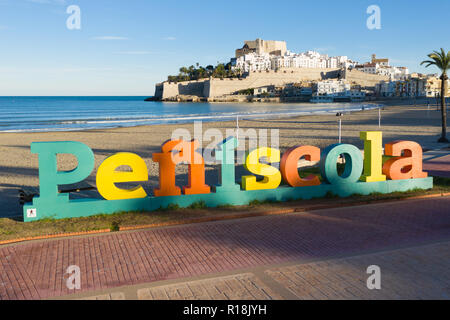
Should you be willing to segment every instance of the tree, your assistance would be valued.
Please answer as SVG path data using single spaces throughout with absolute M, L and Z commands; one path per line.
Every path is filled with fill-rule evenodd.
M 188 67 L 181 67 L 179 70 L 179 74 L 176 76 L 169 75 L 167 79 L 171 82 L 178 82 L 203 79 L 212 76 L 212 77 L 221 78 L 227 77 L 231 78 L 235 77 L 239 77 L 240 73 L 232 70 L 231 63 L 224 64 L 220 62 L 217 66 L 209 65 L 205 67 L 202 66 L 197 62 L 195 67 L 192 65 Z
M 188 69 L 186 67 L 182 67 L 179 69 L 180 73 L 185 74 L 189 73 L 188 72 Z
M 214 70 L 214 66 L 210 65 L 209 64 L 206 68 L 207 71 L 210 76 L 212 74 Z
M 440 96 L 441 100 L 441 109 L 442 127 L 442 131 L 441 136 L 437 142 L 450 142 L 446 137 L 446 126 L 447 128 L 446 119 L 446 106 L 445 102 L 446 90 L 446 84 L 448 79 L 447 72 L 450 68 L 450 51 L 446 53 L 442 47 L 440 52 L 434 51 L 427 56 L 432 60 L 425 60 L 421 62 L 421 65 L 426 63 L 426 67 L 433 65 L 440 69 L 442 73 L 440 77 L 441 81 L 441 92 Z
M 226 72 L 225 68 L 223 64 L 218 64 L 213 73 L 213 77 L 221 78 L 225 77 L 226 73 Z
M 195 68 L 192 64 L 188 69 L 188 75 L 190 80 L 193 80 L 195 77 Z

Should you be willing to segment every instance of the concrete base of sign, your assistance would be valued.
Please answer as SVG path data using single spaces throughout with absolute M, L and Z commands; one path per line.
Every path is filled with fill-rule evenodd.
M 23 206 L 24 222 L 34 221 L 47 218 L 60 219 L 71 217 L 83 217 L 102 214 L 110 214 L 129 211 L 152 211 L 174 205 L 181 207 L 186 207 L 203 200 L 207 207 L 215 207 L 223 205 L 245 205 L 255 200 L 262 201 L 282 201 L 317 198 L 323 198 L 329 193 L 341 197 L 346 197 L 357 194 L 366 195 L 373 193 L 387 193 L 407 191 L 414 189 L 431 189 L 433 185 L 433 177 L 416 179 L 394 180 L 375 182 L 366 182 L 331 184 L 323 183 L 317 186 L 297 187 L 281 186 L 275 189 L 247 191 L 238 191 L 203 194 L 155 197 L 148 197 L 135 199 L 117 200 L 89 199 L 76 199 L 61 203 L 48 203 L 36 205 L 28 203 Z

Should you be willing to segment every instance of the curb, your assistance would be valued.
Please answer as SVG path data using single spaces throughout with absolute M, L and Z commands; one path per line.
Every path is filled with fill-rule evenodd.
M 119 228 L 119 231 L 126 231 L 159 227 L 160 227 L 189 224 L 196 223 L 208 222 L 237 219 L 252 217 L 270 215 L 275 215 L 292 213 L 296 212 L 294 207 L 288 209 L 272 210 L 256 212 L 242 213 L 232 214 L 224 216 L 188 219 L 181 221 L 177 221 L 158 223 L 145 225 L 122 227 Z
M 439 193 L 427 195 L 388 199 L 382 200 L 370 200 L 345 203 L 307 206 L 307 207 L 290 208 L 275 210 L 258 211 L 254 212 L 232 214 L 224 216 L 198 218 L 176 221 L 157 223 L 144 225 L 119 227 L 119 231 L 129 231 L 143 229 L 181 225 L 209 222 L 230 220 L 253 217 L 286 214 L 300 212 L 311 211 L 335 208 L 349 207 L 370 204 L 392 202 L 397 201 L 412 200 L 443 197 L 446 196 L 450 196 L 450 192 L 445 193 Z M 42 240 L 94 234 L 108 233 L 113 232 L 109 229 L 99 229 L 101 230 L 96 230 L 68 233 L 64 233 L 22 238 L 0 241 L 0 245 L 3 245 L 28 241 L 38 240 Z
M 95 230 L 78 232 L 68 233 L 63 233 L 47 235 L 31 237 L 27 237 L 15 239 L 7 240 L 0 241 L 0 245 L 2 245 L 20 242 L 36 240 L 42 240 L 55 238 L 59 238 L 75 236 L 83 235 L 96 234 L 106 233 L 110 232 L 110 229 L 102 229 L 98 230 Z

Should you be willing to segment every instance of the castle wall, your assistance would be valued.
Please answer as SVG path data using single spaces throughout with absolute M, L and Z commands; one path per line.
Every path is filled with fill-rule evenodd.
M 274 71 L 269 71 L 253 72 L 245 78 L 240 79 L 234 78 L 228 78 L 222 79 L 214 78 L 209 81 L 209 92 L 205 89 L 205 97 L 216 97 L 234 93 L 240 90 L 260 87 L 272 85 L 276 86 L 291 83 L 299 82 L 303 80 L 319 80 L 324 79 L 337 78 L 340 69 L 320 69 L 298 68 L 293 69 L 283 69 L 276 72 Z
M 222 79 L 216 78 L 205 79 L 175 83 L 164 82 L 156 85 L 155 92 L 155 97 L 162 99 L 166 99 L 174 97 L 178 95 L 189 95 L 208 98 L 213 97 L 217 97 L 232 94 L 245 89 L 254 88 L 272 85 L 276 86 L 299 82 L 303 80 L 314 80 L 335 79 L 339 77 L 343 78 L 350 82 L 354 82 L 368 89 L 373 88 L 381 81 L 388 81 L 389 77 L 379 75 L 369 74 L 356 70 L 350 70 L 315 68 L 287 68 L 276 71 L 263 71 L 253 72 L 244 78 L 226 78 Z
M 200 97 L 204 96 L 204 84 L 207 79 L 202 79 L 200 80 L 189 81 L 177 82 L 179 83 L 171 82 L 165 82 L 156 84 L 155 89 L 155 97 L 159 99 L 166 99 L 180 95 L 191 95 Z
M 164 90 L 164 83 L 157 83 L 155 86 L 155 90 L 154 97 L 158 99 L 162 99 Z
M 374 89 L 376 84 L 380 83 L 382 81 L 389 81 L 389 77 L 387 76 L 380 75 L 376 74 L 370 74 L 357 70 L 344 70 L 343 75 L 346 80 L 350 82 L 354 82 L 361 86 L 366 88 L 367 89 Z

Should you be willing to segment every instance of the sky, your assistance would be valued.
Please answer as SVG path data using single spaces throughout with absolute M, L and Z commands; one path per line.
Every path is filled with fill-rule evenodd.
M 181 66 L 215 64 L 229 61 L 236 49 L 242 47 L 245 39 L 286 40 L 289 51 L 298 52 L 315 50 L 328 55 L 343 55 L 360 62 L 369 61 L 372 53 L 391 59 L 391 65 L 406 66 L 413 72 L 436 73 L 437 69 L 431 67 L 427 69 L 419 65 L 431 51 L 442 48 L 450 51 L 450 0 L 362 0 L 322 1 L 298 0 L 292 1 L 238 0 L 177 1 L 168 0 L 0 0 L 0 96 L 55 95 L 129 95 L 150 96 L 154 94 L 154 84 L 167 79 L 167 75 L 176 74 Z M 365 23 L 370 15 L 366 11 L 370 5 L 380 6 L 381 28 L 370 30 Z M 68 29 L 67 21 L 71 15 L 66 11 L 71 4 L 80 7 L 80 29 Z

